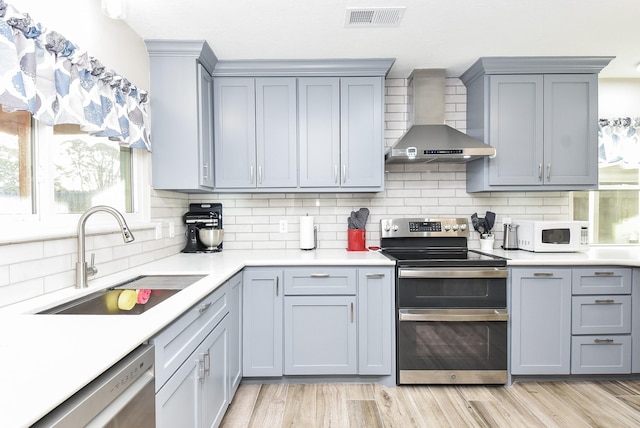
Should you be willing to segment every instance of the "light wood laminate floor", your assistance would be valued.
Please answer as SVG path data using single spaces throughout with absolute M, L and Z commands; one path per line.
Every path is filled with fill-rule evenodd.
M 356 428 L 395 427 L 405 428 L 418 427 L 640 427 L 640 381 L 611 381 L 603 382 L 571 381 L 567 382 L 522 382 L 509 386 L 413 386 L 391 387 L 375 384 L 242 384 L 228 410 L 222 424 L 223 428 L 257 427 L 273 428 L 284 427 L 312 428 L 317 427 Z

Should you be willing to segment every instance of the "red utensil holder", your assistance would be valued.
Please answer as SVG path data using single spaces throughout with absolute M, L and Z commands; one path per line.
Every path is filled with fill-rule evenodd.
M 367 251 L 366 244 L 366 229 L 348 229 L 348 242 L 347 251 Z

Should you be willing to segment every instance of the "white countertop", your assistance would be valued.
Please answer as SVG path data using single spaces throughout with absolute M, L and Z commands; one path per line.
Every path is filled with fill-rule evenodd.
M 187 310 L 225 281 L 246 266 L 311 266 L 315 265 L 348 266 L 393 266 L 393 262 L 377 252 L 348 252 L 344 250 L 293 250 L 241 251 L 225 250 L 220 253 L 208 254 L 179 254 L 108 277 L 91 280 L 89 289 L 81 290 L 70 288 L 0 309 L 0 386 L 0 413 L 3 427 L 22 427 L 32 424 Z M 34 313 L 66 301 L 143 274 L 204 274 L 208 276 L 141 315 L 122 316 L 74 315 L 34 315 Z M 508 266 L 565 265 L 614 265 L 640 267 L 640 247 L 594 247 L 585 253 L 532 253 L 524 251 L 504 251 L 496 249 L 489 253 L 508 258 Z
M 346 266 L 393 266 L 393 262 L 376 252 L 348 252 L 344 250 L 318 250 L 308 251 L 296 250 L 240 251 L 226 250 L 215 254 L 179 254 L 117 274 L 92 280 L 88 289 L 80 290 L 69 288 L 0 309 L 0 404 L 1 426 L 6 427 L 22 427 L 31 425 L 104 371 L 163 328 L 236 273 L 246 266 L 310 266 L 317 265 Z M 208 276 L 140 315 L 34 315 L 39 311 L 140 275 L 147 274 L 204 274 Z

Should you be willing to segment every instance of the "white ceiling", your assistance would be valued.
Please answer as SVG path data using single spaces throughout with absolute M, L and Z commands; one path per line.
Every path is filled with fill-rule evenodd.
M 127 22 L 142 38 L 187 39 L 206 39 L 220 60 L 251 59 L 364 58 L 396 58 L 389 77 L 406 77 L 415 68 L 445 68 L 448 76 L 458 77 L 480 56 L 613 56 L 617 57 L 601 72 L 601 77 L 616 78 L 640 78 L 636 66 L 640 61 L 640 0 L 632 0 L 170 0 L 130 0 Z M 365 8 L 377 6 L 406 6 L 400 26 L 380 28 L 346 28 L 345 23 L 347 7 Z

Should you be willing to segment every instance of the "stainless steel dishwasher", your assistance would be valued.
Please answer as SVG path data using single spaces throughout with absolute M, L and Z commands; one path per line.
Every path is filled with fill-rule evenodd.
M 35 427 L 54 427 L 58 428 L 69 427 L 131 427 L 142 428 L 155 426 L 155 398 L 154 361 L 154 345 L 141 345 L 32 426 Z

